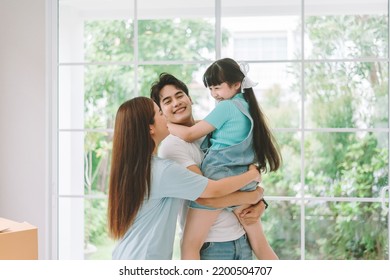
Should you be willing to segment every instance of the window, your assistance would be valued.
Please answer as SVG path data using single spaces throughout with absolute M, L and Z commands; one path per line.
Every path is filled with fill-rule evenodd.
M 259 102 L 268 117 L 281 148 L 284 164 L 279 172 L 264 175 L 264 185 L 270 205 L 262 219 L 268 240 L 281 259 L 389 259 L 389 197 L 388 193 L 389 155 L 389 13 L 387 0 L 367 1 L 279 0 L 275 1 L 233 0 L 162 1 L 150 0 L 58 0 L 58 107 L 52 109 L 58 116 L 58 149 L 52 152 L 58 155 L 58 164 L 52 167 L 58 181 L 53 192 L 57 197 L 58 227 L 53 229 L 58 249 L 55 253 L 59 259 L 110 259 L 114 243 L 107 237 L 106 222 L 107 195 L 112 131 L 116 110 L 123 101 L 138 95 L 148 96 L 151 83 L 164 71 L 174 74 L 189 85 L 197 118 L 202 118 L 212 109 L 213 103 L 202 83 L 202 74 L 211 61 L 223 57 L 249 62 L 251 79 L 260 82 L 254 89 Z
M 277 59 L 281 57 L 287 57 L 287 36 L 283 34 L 279 35 L 280 34 L 253 34 L 245 36 L 245 34 L 242 36 L 234 38 L 234 57 L 242 57 L 243 60 L 270 60 Z

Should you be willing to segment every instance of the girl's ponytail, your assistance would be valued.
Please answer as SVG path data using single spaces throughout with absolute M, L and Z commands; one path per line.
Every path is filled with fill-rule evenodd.
M 267 172 L 269 166 L 269 171 L 275 171 L 279 169 L 282 160 L 277 142 L 269 128 L 266 117 L 262 112 L 255 96 L 254 92 L 252 88 L 248 88 L 244 90 L 243 96 L 249 105 L 249 111 L 254 123 L 253 136 L 253 146 L 256 154 L 259 167 L 261 171 Z M 268 161 L 268 167 L 266 166 Z

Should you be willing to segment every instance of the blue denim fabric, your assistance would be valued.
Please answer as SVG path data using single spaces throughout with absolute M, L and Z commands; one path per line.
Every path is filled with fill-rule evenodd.
M 236 240 L 224 242 L 208 242 L 204 243 L 201 249 L 200 254 L 200 259 L 203 260 L 252 260 L 253 258 L 252 250 L 248 239 L 245 233 L 243 236 Z
M 209 148 L 209 135 L 204 141 L 200 147 L 205 151 L 205 155 L 201 165 L 201 169 L 204 176 L 210 179 L 217 180 L 230 176 L 238 175 L 248 171 L 248 166 L 254 162 L 255 158 L 255 154 L 253 148 L 253 121 L 248 110 L 237 100 L 232 100 L 239 110 L 251 120 L 251 128 L 246 138 L 240 143 L 220 149 L 215 150 Z M 243 191 L 255 190 L 257 182 L 253 182 L 240 189 Z M 192 201 L 189 206 L 193 208 L 207 209 L 212 210 L 213 208 L 202 206 Z

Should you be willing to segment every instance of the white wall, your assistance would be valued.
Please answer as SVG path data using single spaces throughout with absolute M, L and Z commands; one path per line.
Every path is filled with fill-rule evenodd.
M 0 216 L 18 221 L 25 221 L 38 226 L 39 242 L 39 259 L 48 259 L 48 247 L 46 242 L 49 238 L 47 233 L 48 229 L 46 222 L 46 179 L 47 175 L 46 160 L 47 147 L 45 119 L 46 102 L 45 79 L 45 0 L 0 0 L 0 7 Z

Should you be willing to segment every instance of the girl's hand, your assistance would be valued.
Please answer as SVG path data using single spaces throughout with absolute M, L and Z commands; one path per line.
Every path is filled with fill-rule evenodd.
M 170 134 L 174 135 L 173 132 L 173 125 L 172 124 L 168 122 L 167 125 L 168 129 L 170 133 Z
M 257 166 L 253 164 L 252 163 L 249 167 L 249 171 L 251 171 L 257 174 L 257 177 L 252 181 L 255 181 L 260 183 L 261 181 L 261 175 L 259 171 Z

